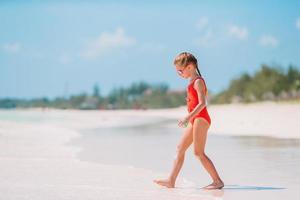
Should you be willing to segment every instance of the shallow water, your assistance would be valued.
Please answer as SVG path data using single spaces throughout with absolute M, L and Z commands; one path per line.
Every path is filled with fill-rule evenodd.
M 186 158 L 175 189 L 165 189 L 154 184 L 152 180 L 156 178 L 165 178 L 171 169 L 176 150 L 176 146 L 184 129 L 176 127 L 176 121 L 155 116 L 140 117 L 139 121 L 132 121 L 131 115 L 121 115 L 117 123 L 113 124 L 110 120 L 115 121 L 114 112 L 107 117 L 107 123 L 111 127 L 103 128 L 101 115 L 89 116 L 94 113 L 86 112 L 74 112 L 0 111 L 0 144 L 2 148 L 0 152 L 0 199 L 26 200 L 53 199 L 102 199 L 106 200 L 115 199 L 129 200 L 140 199 L 168 199 L 172 200 L 193 199 L 226 199 L 230 200 L 251 199 L 297 199 L 299 195 L 300 177 L 299 169 L 300 159 L 300 140 L 292 139 L 278 139 L 263 137 L 239 137 L 221 136 L 209 131 L 206 152 L 213 161 L 225 183 L 224 190 L 205 191 L 200 188 L 211 182 L 210 178 L 198 160 L 193 155 L 192 147 L 186 152 Z M 98 122 L 89 124 L 90 119 Z
M 298 189 L 300 185 L 300 140 L 292 139 L 280 139 L 265 137 L 244 137 L 222 136 L 210 132 L 206 146 L 208 156 L 212 159 L 222 178 L 225 182 L 225 189 L 216 193 L 218 198 L 231 199 L 258 199 L 267 198 L 278 199 L 295 197 L 299 195 Z M 68 145 L 74 145 L 82 147 L 77 155 L 80 160 L 105 164 L 111 164 L 121 166 L 129 166 L 146 169 L 161 175 L 153 178 L 165 178 L 171 169 L 176 150 L 176 146 L 184 129 L 177 128 L 175 123 L 171 121 L 166 121 L 153 125 L 144 125 L 129 127 L 103 128 L 84 130 L 81 131 L 82 136 L 71 141 Z M 199 190 L 211 181 L 209 176 L 194 155 L 191 146 L 186 153 L 185 162 L 179 177 L 187 181 L 186 184 L 181 184 L 176 189 L 192 193 Z

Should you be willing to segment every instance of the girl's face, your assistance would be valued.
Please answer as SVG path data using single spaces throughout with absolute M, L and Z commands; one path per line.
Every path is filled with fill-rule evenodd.
M 176 70 L 179 76 L 181 76 L 181 77 L 186 79 L 190 77 L 191 75 L 192 66 L 193 65 L 189 64 L 185 66 L 176 66 Z

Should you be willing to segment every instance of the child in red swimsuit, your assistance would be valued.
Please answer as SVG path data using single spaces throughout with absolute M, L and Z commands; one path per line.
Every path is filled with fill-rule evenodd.
M 203 78 L 198 76 L 188 85 L 187 92 L 187 98 L 186 98 L 188 110 L 189 113 L 192 112 L 199 103 L 198 95 L 196 90 L 194 87 L 195 81 L 199 79 L 202 81 L 203 81 L 203 85 L 205 86 L 205 90 L 204 92 L 207 97 L 207 88 Z M 203 118 L 208 122 L 206 123 L 211 124 L 211 120 L 207 110 L 206 106 L 201 110 L 201 111 L 192 118 L 191 117 L 190 121 L 193 125 L 195 119 L 198 118 Z M 205 104 L 206 105 L 206 101 Z
M 192 54 L 184 52 L 175 57 L 174 64 L 179 75 L 183 78 L 191 80 L 187 88 L 187 95 L 186 99 L 187 103 L 188 113 L 186 117 L 179 121 L 179 126 L 184 128 L 186 124 L 187 126 L 177 147 L 177 153 L 171 173 L 167 179 L 163 179 L 153 180 L 157 184 L 171 188 L 175 187 L 175 182 L 178 175 L 184 162 L 185 153 L 189 146 L 193 143 L 194 153 L 197 158 L 198 158 L 213 180 L 211 184 L 207 185 L 204 189 L 220 189 L 224 187 L 224 184 L 219 175 L 214 165 L 205 152 L 205 146 L 207 133 L 211 123 L 211 120 L 207 110 L 207 101 L 208 91 L 204 80 L 202 77 L 198 67 L 197 59 Z

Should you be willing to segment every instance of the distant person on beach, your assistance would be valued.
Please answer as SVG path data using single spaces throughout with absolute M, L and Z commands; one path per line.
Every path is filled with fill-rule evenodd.
M 185 153 L 189 146 L 193 143 L 194 153 L 197 158 L 198 158 L 213 180 L 213 182 L 202 188 L 207 189 L 220 189 L 224 187 L 224 184 L 219 175 L 214 165 L 205 153 L 205 148 L 207 133 L 211 123 L 211 120 L 207 110 L 207 101 L 208 91 L 204 80 L 199 70 L 197 60 L 191 53 L 184 52 L 175 57 L 174 64 L 180 77 L 187 79 L 190 79 L 187 89 L 187 95 L 186 102 L 187 100 L 188 115 L 178 122 L 179 127 L 187 127 L 177 147 L 177 153 L 171 173 L 167 179 L 157 179 L 153 181 L 160 185 L 170 188 L 174 188 L 176 180 L 184 161 Z

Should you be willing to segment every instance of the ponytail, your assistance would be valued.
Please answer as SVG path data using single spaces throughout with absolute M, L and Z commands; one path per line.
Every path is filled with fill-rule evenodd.
M 198 65 L 196 62 L 196 69 L 198 73 L 198 74 L 201 78 L 202 76 L 199 70 Z

